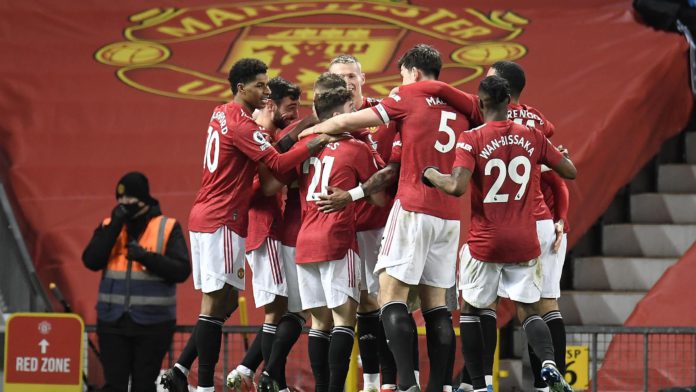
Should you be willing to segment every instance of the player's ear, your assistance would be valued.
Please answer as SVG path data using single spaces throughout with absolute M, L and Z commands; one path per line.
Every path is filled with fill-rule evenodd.
M 239 94 L 245 95 L 245 84 L 240 82 L 241 83 L 237 83 L 237 90 Z
M 366 76 L 365 73 L 360 73 L 361 77 L 361 82 L 360 84 L 361 86 L 365 84 L 366 80 Z
M 479 109 L 483 112 L 484 108 L 484 104 L 482 99 L 481 99 L 479 95 L 478 100 L 478 105 Z

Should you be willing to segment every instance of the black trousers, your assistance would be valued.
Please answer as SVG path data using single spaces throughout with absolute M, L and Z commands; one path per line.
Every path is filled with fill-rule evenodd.
M 124 314 L 120 319 L 114 322 L 109 322 L 98 320 L 97 329 L 102 364 L 106 383 L 102 390 L 106 392 L 128 392 L 129 379 L 131 379 L 131 392 L 156 392 L 155 382 L 162 366 L 163 359 L 171 344 L 176 323 L 174 320 L 152 325 L 144 325 L 135 323 L 128 314 Z

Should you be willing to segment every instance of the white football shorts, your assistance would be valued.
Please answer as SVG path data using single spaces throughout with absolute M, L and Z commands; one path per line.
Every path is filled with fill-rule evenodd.
M 505 292 L 511 300 L 524 303 L 537 303 L 541 297 L 541 265 L 538 258 L 523 263 L 500 263 L 480 261 L 472 257 L 469 251 L 468 245 L 463 245 L 460 255 L 459 286 L 464 301 L 477 308 L 485 308 L 496 300 L 499 291 Z
M 358 303 L 360 299 L 359 283 L 360 279 L 360 261 L 358 256 L 353 250 L 349 250 L 343 258 L 338 260 L 312 263 L 297 264 L 297 271 L 301 301 L 304 310 L 325 306 L 332 309 L 344 304 L 350 297 Z
M 298 312 L 302 310 L 297 279 L 293 247 L 285 247 L 277 240 L 268 237 L 259 248 L 247 253 L 247 260 L 252 271 L 252 282 L 254 299 L 256 307 L 264 306 L 273 302 L 277 296 L 288 297 L 288 311 L 293 312 Z
M 229 284 L 240 291 L 245 289 L 245 240 L 226 226 L 222 226 L 212 233 L 206 233 L 189 231 L 191 245 L 192 265 L 192 271 L 194 287 L 205 293 L 209 293 L 222 289 L 225 283 Z
M 400 200 L 396 200 L 391 210 L 383 236 L 380 252 L 375 270 L 377 277 L 382 270 L 402 282 L 411 285 L 421 284 L 433 287 L 450 288 L 455 284 L 456 268 L 456 259 L 460 230 L 460 222 L 456 220 L 448 220 L 422 213 L 408 211 L 401 208 Z
M 376 294 L 379 290 L 379 282 L 378 277 L 375 273 L 375 267 L 377 263 L 380 245 L 384 229 L 383 227 L 378 229 L 363 231 L 356 233 L 360 253 L 361 269 L 360 290 L 367 290 L 369 294 Z

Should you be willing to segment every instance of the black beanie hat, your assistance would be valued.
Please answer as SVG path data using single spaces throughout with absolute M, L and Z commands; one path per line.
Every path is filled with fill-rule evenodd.
M 130 172 L 123 176 L 118 182 L 116 189 L 116 198 L 126 195 L 127 196 L 135 197 L 141 201 L 149 205 L 153 205 L 157 204 L 157 200 L 151 197 L 149 190 L 149 183 L 147 177 L 143 174 L 139 172 Z

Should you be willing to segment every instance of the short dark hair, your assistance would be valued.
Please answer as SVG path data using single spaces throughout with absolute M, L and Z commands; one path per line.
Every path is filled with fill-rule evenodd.
M 289 97 L 293 100 L 298 100 L 300 96 L 301 92 L 300 87 L 279 76 L 269 79 L 268 86 L 271 91 L 270 97 L 276 104 L 280 104 L 283 98 Z
M 408 50 L 399 60 L 398 63 L 399 70 L 402 66 L 407 69 L 416 68 L 423 73 L 436 79 L 438 79 L 442 65 L 441 57 L 439 51 L 430 45 L 423 44 L 419 44 Z
M 510 95 L 510 87 L 508 81 L 498 75 L 493 75 L 485 78 L 480 82 L 479 89 L 479 94 L 486 104 L 489 106 L 497 107 L 503 104 L 507 105 L 506 101 Z
M 237 95 L 237 85 L 240 83 L 245 84 L 254 80 L 258 74 L 266 74 L 268 69 L 267 65 L 258 59 L 248 58 L 243 58 L 235 63 L 230 70 L 228 79 L 233 94 Z
M 525 72 L 519 64 L 511 61 L 498 61 L 491 66 L 495 71 L 497 75 L 507 80 L 510 86 L 511 95 L 517 98 L 520 96 L 526 84 Z
M 319 88 L 323 90 L 329 90 L 339 88 L 347 88 L 347 85 L 345 81 L 340 75 L 333 73 L 328 72 L 324 72 L 316 79 L 314 87 L 315 89 Z
M 352 95 L 350 91 L 342 86 L 338 88 L 332 89 L 322 93 L 315 97 L 314 104 L 315 111 L 319 120 L 323 121 L 331 117 L 332 117 L 333 112 L 347 103 L 352 101 Z

